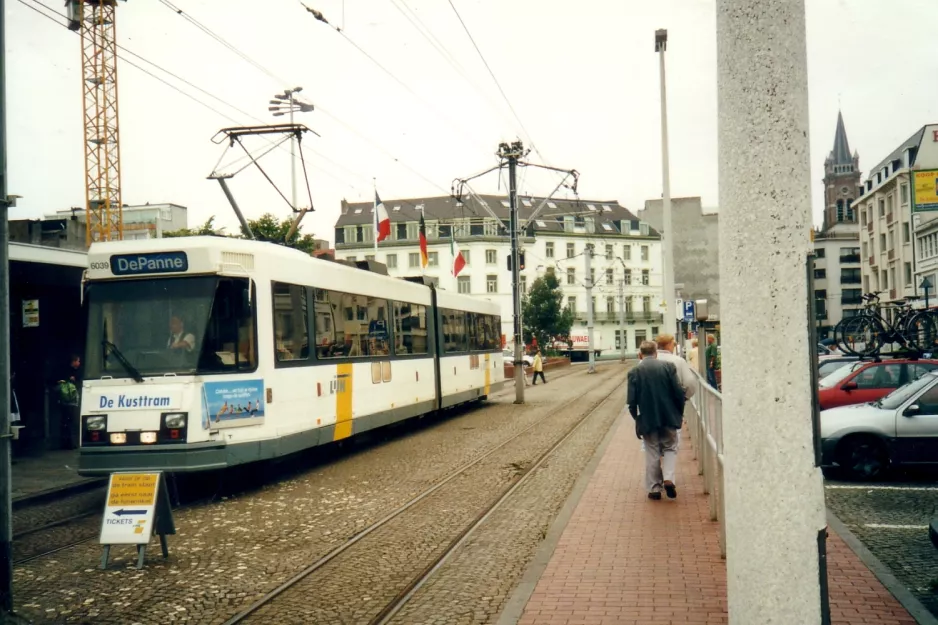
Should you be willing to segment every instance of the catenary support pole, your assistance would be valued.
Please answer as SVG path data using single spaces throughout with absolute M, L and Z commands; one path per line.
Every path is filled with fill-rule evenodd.
M 585 267 L 586 300 L 587 314 L 588 356 L 589 362 L 588 373 L 595 373 L 595 356 L 593 347 L 594 317 L 592 290 L 593 285 L 591 264 L 593 251 L 592 243 L 587 243 L 584 251 Z
M 9 232 L 9 205 L 7 183 L 5 79 L 5 1 L 0 0 L 0 620 L 13 609 L 12 567 L 12 527 L 11 428 L 10 311 Z
M 665 55 L 667 44 L 667 30 L 660 29 L 655 32 L 656 51 L 659 55 L 660 73 L 661 140 L 662 158 L 662 179 L 663 189 L 662 193 L 663 227 L 662 239 L 663 265 L 663 294 L 666 307 L 664 314 L 662 332 L 666 333 L 675 334 L 676 316 L 674 309 L 676 305 L 674 262 L 674 235 L 672 225 L 667 114 Z
M 814 458 L 807 293 L 805 263 L 810 248 L 811 210 L 805 8 L 804 1 L 752 0 L 717 0 L 719 227 L 723 408 L 728 607 L 730 625 L 765 623 L 822 624 L 822 608 L 818 538 L 826 523 L 822 478 Z M 765 320 L 771 320 L 771 331 L 766 333 Z
M 518 210 L 516 176 L 518 159 L 522 156 L 523 148 L 521 142 L 514 142 L 509 146 L 503 143 L 500 147 L 500 155 L 503 159 L 507 159 L 509 172 L 509 192 L 510 236 L 512 267 L 512 288 L 514 347 L 514 371 L 516 395 L 515 404 L 524 404 L 524 376 L 522 355 L 523 341 L 521 323 L 520 264 L 518 222 Z
M 624 279 L 619 281 L 618 290 L 619 323 L 620 337 L 620 361 L 625 362 L 626 344 L 625 310 L 624 301 Z

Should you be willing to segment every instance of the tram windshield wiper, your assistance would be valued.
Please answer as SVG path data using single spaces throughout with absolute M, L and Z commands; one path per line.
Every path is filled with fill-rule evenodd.
M 144 380 L 140 373 L 129 361 L 122 353 L 116 345 L 105 339 L 102 339 L 102 346 L 115 356 L 119 362 L 136 382 L 140 383 L 144 382 Z

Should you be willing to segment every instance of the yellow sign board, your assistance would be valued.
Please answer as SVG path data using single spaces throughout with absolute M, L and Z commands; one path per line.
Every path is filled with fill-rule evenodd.
M 107 506 L 150 506 L 154 504 L 157 488 L 159 474 L 154 473 L 150 474 L 113 474 L 108 499 Z
M 912 172 L 913 176 L 913 212 L 938 211 L 938 170 L 919 170 Z

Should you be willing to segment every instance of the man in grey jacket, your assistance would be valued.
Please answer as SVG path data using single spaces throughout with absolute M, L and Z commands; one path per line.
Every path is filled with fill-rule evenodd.
M 646 487 L 649 499 L 660 500 L 662 488 L 671 499 L 676 498 L 675 470 L 679 440 L 678 433 L 682 426 L 685 394 L 674 364 L 657 359 L 657 345 L 645 340 L 640 347 L 640 364 L 628 372 L 628 408 L 636 423 L 636 434 L 643 440 L 646 456 Z
M 689 364 L 685 359 L 677 355 L 675 337 L 670 334 L 662 334 L 656 337 L 657 349 L 657 359 L 674 364 L 677 371 L 679 381 L 684 391 L 685 399 L 690 399 L 695 393 L 697 389 L 697 382 Z

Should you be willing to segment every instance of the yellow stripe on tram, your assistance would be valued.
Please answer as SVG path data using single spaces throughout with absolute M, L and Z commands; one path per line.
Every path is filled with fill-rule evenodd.
M 349 363 L 337 364 L 336 381 L 336 423 L 334 433 L 334 441 L 350 437 L 352 433 L 353 377 L 353 365 Z
M 491 370 L 489 366 L 490 362 L 490 354 L 486 352 L 485 357 L 485 363 L 484 386 L 484 394 L 488 396 L 490 392 L 491 374 Z

